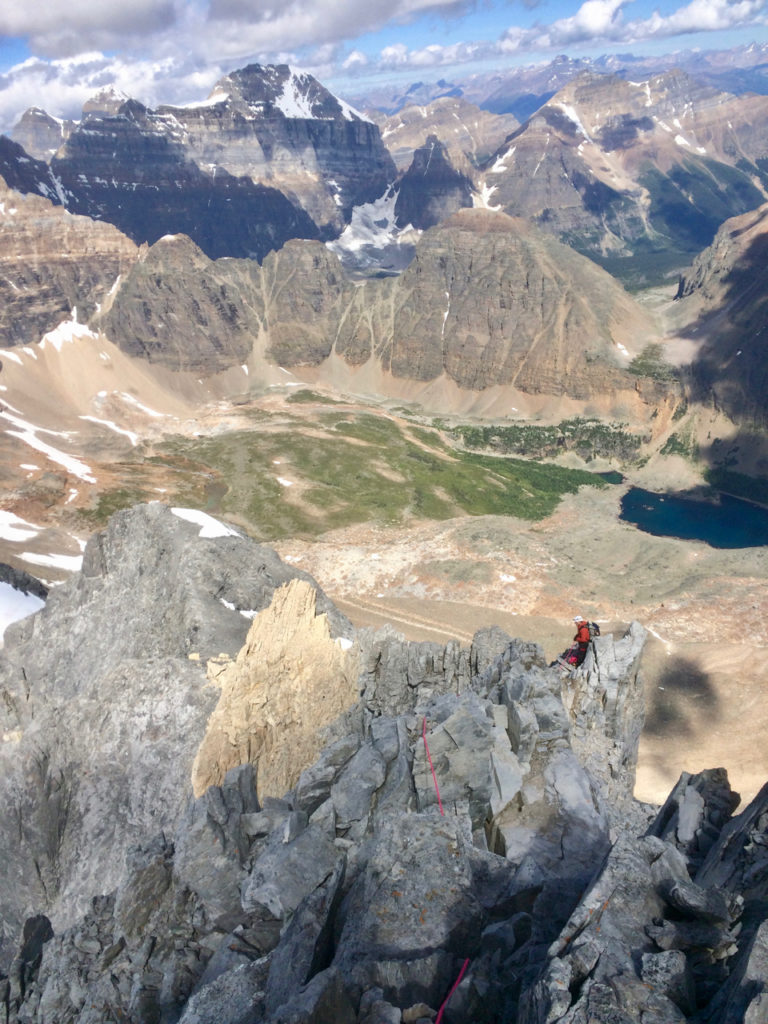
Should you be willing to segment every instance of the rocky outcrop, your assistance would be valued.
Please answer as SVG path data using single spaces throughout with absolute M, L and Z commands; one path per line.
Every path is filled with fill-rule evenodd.
M 599 637 L 582 668 L 568 675 L 547 667 L 537 646 L 512 640 L 497 629 L 479 632 L 470 649 L 406 643 L 391 630 L 354 632 L 306 578 L 274 591 L 291 573 L 269 552 L 208 518 L 151 504 L 120 514 L 88 545 L 83 574 L 52 594 L 43 613 L 14 627 L 3 656 L 3 821 L 19 823 L 2 830 L 3 1003 L 9 1022 L 136 1020 L 185 1022 L 399 1022 L 433 1018 L 442 1005 L 445 1020 L 567 1022 L 758 1020 L 765 997 L 765 793 L 737 819 L 723 772 L 687 778 L 659 815 L 631 800 L 642 685 L 636 668 L 644 633 L 635 623 L 625 638 Z M 328 653 L 334 635 L 353 641 L 359 699 L 330 722 L 314 722 L 325 746 L 281 797 L 258 794 L 257 779 L 271 754 L 263 747 L 256 767 L 244 746 L 225 774 L 194 797 L 191 780 L 192 750 L 216 715 L 204 671 L 259 662 L 275 686 L 275 709 L 298 664 Z M 265 709 L 230 703 L 230 726 L 259 734 Z M 310 724 L 299 700 L 279 711 L 288 735 L 298 716 Z M 279 623 L 296 631 L 267 650 Z M 258 613 L 244 648 L 247 620 L 238 610 Z
M 408 269 L 398 279 L 372 280 L 356 286 L 346 277 L 336 257 L 321 245 L 294 241 L 266 259 L 261 269 L 239 261 L 209 262 L 180 243 L 165 241 L 152 248 L 122 284 L 104 315 L 93 322 L 119 346 L 175 368 L 187 365 L 218 369 L 243 362 L 251 344 L 263 345 L 268 358 L 284 367 L 320 364 L 335 354 L 354 367 L 372 362 L 401 380 L 431 381 L 444 376 L 464 388 L 478 391 L 497 385 L 511 385 L 534 394 L 566 394 L 578 400 L 625 390 L 653 402 L 663 399 L 665 388 L 626 372 L 627 351 L 641 349 L 650 329 L 647 316 L 614 281 L 591 262 L 520 221 L 480 210 L 463 210 L 446 224 L 426 232 Z
M 413 105 L 415 100 L 391 116 L 373 114 L 380 127 L 383 139 L 398 168 L 405 171 L 412 163 L 415 151 L 424 145 L 428 136 L 434 134 L 445 146 L 452 164 L 468 176 L 493 153 L 520 124 L 513 115 L 495 115 L 458 96 L 444 96 L 422 106 Z
M 48 199 L 57 204 L 64 202 L 60 184 L 52 173 L 47 163 L 29 156 L 21 146 L 4 135 L 0 135 L 0 174 L 5 185 L 19 193 L 36 195 Z
M 258 288 L 259 268 L 252 260 L 211 260 L 184 234 L 162 239 L 149 249 L 143 247 L 115 294 L 107 297 L 100 312 L 94 319 L 93 324 L 128 354 L 181 371 L 190 370 L 207 376 L 246 362 L 263 323 L 263 310 Z
M 82 323 L 93 315 L 110 290 L 135 261 L 138 250 L 130 240 L 109 224 L 100 224 L 86 217 L 74 216 L 41 196 L 25 194 L 8 187 L 0 177 L 0 259 L 3 269 L 0 279 L 0 347 L 35 343 L 61 323 L 76 318 Z
M 234 659 L 244 642 L 250 622 L 241 612 L 257 613 L 269 605 L 276 587 L 303 574 L 287 569 L 271 550 L 258 547 L 234 532 L 210 539 L 200 536 L 201 526 L 182 520 L 162 505 L 149 505 L 115 517 L 107 533 L 94 535 L 85 551 L 82 572 L 52 592 L 42 613 L 7 627 L 2 655 L 1 757 L 4 782 L 0 796 L 3 820 L 25 822 L 21 830 L 3 829 L 0 836 L 2 888 L 9 896 L 3 907 L 2 956 L 18 930 L 12 922 L 30 906 L 44 906 L 57 929 L 87 907 L 91 896 L 112 891 L 120 878 L 125 854 L 133 846 L 165 830 L 172 834 L 188 801 L 191 768 L 217 701 L 217 690 L 207 683 L 205 663 L 223 653 Z M 333 635 L 347 635 L 351 627 L 321 596 L 317 609 L 330 614 Z
M 409 225 L 422 230 L 435 226 L 463 208 L 472 206 L 472 183 L 466 175 L 455 169 L 450 160 L 446 148 L 433 133 L 428 136 L 423 146 L 415 150 L 412 163 L 400 182 L 395 208 L 397 223 L 401 228 Z
M 13 141 L 22 147 L 26 153 L 38 160 L 47 164 L 77 125 L 74 121 L 63 120 L 53 117 L 38 107 L 32 107 L 25 111 L 13 128 Z
M 255 618 L 243 647 L 234 662 L 209 666 L 209 677 L 222 692 L 192 767 L 192 786 L 197 797 L 213 785 L 221 785 L 229 769 L 248 762 L 262 766 L 258 776 L 258 798 L 279 797 L 295 785 L 302 770 L 317 759 L 322 728 L 335 722 L 358 699 L 356 658 L 332 638 L 326 617 L 316 615 L 316 592 L 309 582 L 296 579 L 277 591 L 270 607 Z
M 226 75 L 216 84 L 206 104 L 184 108 L 162 107 L 159 111 L 181 124 L 190 156 L 201 167 L 216 167 L 282 191 L 307 212 L 325 234 L 337 235 L 349 218 L 353 207 L 377 199 L 395 178 L 394 166 L 380 138 L 378 127 L 333 95 L 309 74 L 297 72 L 286 65 L 252 65 Z
M 200 167 L 184 143 L 184 128 L 173 115 L 157 113 L 130 99 L 115 114 L 98 112 L 89 115 L 71 134 L 51 162 L 51 170 L 61 184 L 69 211 L 112 223 L 137 243 L 152 243 L 167 234 L 185 233 L 212 258 L 234 256 L 260 259 L 292 237 L 317 237 L 317 228 L 309 216 L 276 188 L 264 186 L 245 176 L 232 174 L 225 168 Z

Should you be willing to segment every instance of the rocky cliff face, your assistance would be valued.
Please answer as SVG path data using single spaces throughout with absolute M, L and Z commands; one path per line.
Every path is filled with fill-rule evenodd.
M 565 677 L 544 663 L 539 649 L 492 629 L 477 633 L 471 646 L 406 643 L 390 629 L 355 632 L 307 578 L 282 565 L 275 555 L 208 518 L 154 504 L 119 514 L 89 542 L 82 573 L 50 596 L 45 610 L 9 629 L 1 661 L 2 771 L 2 1004 L 9 1022 L 77 1021 L 284 1022 L 369 1024 L 433 1019 L 441 1005 L 444 1020 L 563 1022 L 759 1020 L 765 1005 L 766 793 L 738 818 L 730 818 L 737 801 L 722 770 L 684 776 L 659 814 L 631 798 L 642 702 L 638 667 L 645 631 L 635 623 L 625 637 L 600 637 L 581 671 Z M 316 720 L 292 698 L 296 669 L 310 694 L 340 700 L 327 719 Z M 267 781 L 276 765 L 289 769 L 288 788 L 277 797 Z M 328 655 L 346 666 L 335 686 L 324 670 Z M 315 734 L 316 748 L 295 741 L 295 727 Z M 222 773 L 201 784 L 200 765 Z
M 251 65 L 219 80 L 206 103 L 197 107 L 160 109 L 181 125 L 190 157 L 201 167 L 217 167 L 280 190 L 309 213 L 324 234 L 337 234 L 348 220 L 353 207 L 377 199 L 395 178 L 394 166 L 380 138 L 378 127 L 335 97 L 311 75 L 295 72 L 286 65 L 270 66 Z
M 484 163 L 520 124 L 511 114 L 499 115 L 493 114 L 458 96 L 443 96 L 422 106 L 414 105 L 416 100 L 390 116 L 372 114 L 381 129 L 382 138 L 398 168 L 404 170 L 412 163 L 414 152 L 425 144 L 428 135 L 435 134 L 447 149 L 451 161 L 459 170 L 468 171 Z
M 108 292 L 136 260 L 136 246 L 112 225 L 98 223 L 88 218 L 73 215 L 46 199 L 9 188 L 0 177 L 0 258 L 4 267 L 0 285 L 0 346 L 5 347 L 35 343 L 61 323 L 76 318 L 83 322 L 93 315 Z
M 395 208 L 398 226 L 404 227 L 408 225 L 423 230 L 441 223 L 460 209 L 472 206 L 472 183 L 466 175 L 455 169 L 450 161 L 445 147 L 441 144 L 436 135 L 429 135 L 423 146 L 415 150 L 412 163 L 400 182 Z
M 395 176 L 394 166 L 380 139 L 378 128 L 332 95 L 311 76 L 294 72 L 287 66 L 250 66 L 223 78 L 203 104 L 181 108 L 164 106 L 152 111 L 136 101 L 113 93 L 93 98 L 79 124 L 62 126 L 37 109 L 26 113 L 15 130 L 15 136 L 50 161 L 52 173 L 60 183 L 59 198 L 71 211 L 113 223 L 137 243 L 156 241 L 165 234 L 186 233 L 211 257 L 227 256 L 261 258 L 271 249 L 278 248 L 289 238 L 333 237 L 343 228 L 354 206 L 378 198 Z M 50 152 L 58 132 L 59 143 L 53 156 Z
M 70 136 L 51 162 L 51 169 L 62 185 L 68 210 L 112 223 L 138 243 L 156 241 L 166 234 L 185 233 L 213 258 L 224 256 L 245 256 L 260 259 L 272 248 L 279 248 L 288 237 L 316 237 L 318 230 L 308 215 L 278 190 L 253 182 L 250 178 L 232 175 L 226 168 L 199 167 L 184 144 L 184 128 L 171 114 L 152 112 L 135 101 L 127 101 L 116 114 L 98 112 L 88 116 Z
M 726 222 L 718 232 L 711 246 L 702 252 L 681 280 L 678 292 L 679 314 L 687 323 L 680 334 L 694 341 L 696 351 L 691 367 L 697 397 L 711 396 L 715 403 L 737 422 L 765 424 L 768 417 L 768 371 L 764 356 L 768 294 L 764 270 L 768 256 L 768 204 L 752 212 Z
M 196 273 L 189 273 L 185 249 L 165 241 L 152 250 L 120 287 L 107 314 L 97 321 L 113 342 L 130 350 L 152 352 L 152 358 L 176 368 L 185 357 L 178 339 L 182 331 L 205 347 L 209 329 L 216 345 L 222 308 L 227 311 L 230 344 L 244 346 L 262 329 L 267 356 L 282 366 L 319 365 L 334 354 L 356 367 L 372 360 L 397 378 L 430 381 L 445 375 L 463 388 L 479 390 L 495 385 L 513 385 L 531 393 L 566 394 L 582 399 L 607 391 L 636 390 L 640 380 L 626 372 L 627 352 L 642 349 L 649 326 L 645 315 L 612 279 L 589 261 L 525 224 L 482 211 L 466 211 L 451 221 L 424 234 L 410 267 L 397 279 L 370 280 L 356 287 L 347 279 L 335 257 L 322 246 L 294 241 L 266 259 L 261 269 L 232 260 L 210 264 L 198 258 Z M 215 366 L 242 358 L 220 343 Z M 145 300 L 148 281 L 153 301 Z
M 54 117 L 38 107 L 32 107 L 25 112 L 13 128 L 13 140 L 35 159 L 47 163 L 55 154 L 78 123 L 71 121 L 64 121 Z

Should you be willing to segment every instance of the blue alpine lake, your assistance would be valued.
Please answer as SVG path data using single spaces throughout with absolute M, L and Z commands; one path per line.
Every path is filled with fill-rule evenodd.
M 703 541 L 716 548 L 740 548 L 768 545 L 768 509 L 750 503 L 724 494 L 718 495 L 716 500 L 706 501 L 665 493 L 658 493 L 631 487 L 621 501 L 620 520 L 633 524 L 643 531 L 655 535 Z

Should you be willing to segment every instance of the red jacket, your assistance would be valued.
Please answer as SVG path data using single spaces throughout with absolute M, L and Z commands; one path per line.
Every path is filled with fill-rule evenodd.
M 578 625 L 578 629 L 576 634 L 573 639 L 579 643 L 589 643 L 590 639 L 590 633 L 588 623 L 585 621 L 581 621 Z

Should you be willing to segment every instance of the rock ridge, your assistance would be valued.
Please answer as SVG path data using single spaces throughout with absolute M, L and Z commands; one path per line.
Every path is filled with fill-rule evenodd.
M 224 524 L 151 504 L 120 513 L 88 545 L 82 574 L 52 593 L 43 612 L 12 627 L 0 660 L 3 820 L 22 825 L 2 832 L 2 1002 L 9 1022 L 77 1021 L 284 1022 L 371 1024 L 432 1019 L 450 991 L 444 1020 L 544 1022 L 757 1021 L 766 1004 L 766 790 L 740 815 L 723 771 L 684 776 L 663 809 L 636 804 L 631 792 L 642 710 L 639 662 L 645 631 L 634 623 L 625 637 L 598 637 L 582 668 L 569 674 L 545 663 L 539 648 L 492 629 L 478 632 L 470 646 L 405 643 L 391 628 L 355 632 L 309 579 Z M 298 679 L 285 663 L 304 657 L 332 646 L 354 652 L 355 695 L 340 680 L 340 714 L 318 721 L 319 755 L 300 756 L 297 781 L 279 796 L 259 793 L 258 779 L 270 756 L 242 756 L 216 781 L 192 793 L 192 763 L 214 713 L 216 693 L 205 676 L 254 657 L 268 673 L 274 702 L 290 694 Z M 296 633 L 270 656 L 265 640 L 294 608 Z

